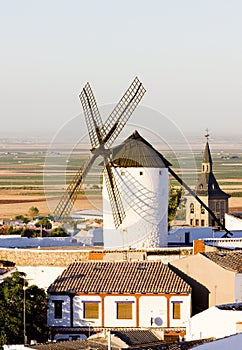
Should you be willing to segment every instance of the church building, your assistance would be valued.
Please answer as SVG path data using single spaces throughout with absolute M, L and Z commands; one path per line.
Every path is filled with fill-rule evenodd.
M 231 196 L 222 191 L 213 173 L 213 165 L 208 139 L 209 136 L 208 133 L 205 135 L 206 139 L 206 143 L 204 152 L 203 156 L 201 172 L 197 183 L 195 191 L 197 196 L 211 209 L 219 220 L 224 224 L 225 213 L 228 213 L 228 198 Z M 215 227 L 216 223 L 209 213 L 205 209 L 194 197 L 188 195 L 186 206 L 186 221 L 188 225 L 195 227 L 206 226 L 210 226 Z

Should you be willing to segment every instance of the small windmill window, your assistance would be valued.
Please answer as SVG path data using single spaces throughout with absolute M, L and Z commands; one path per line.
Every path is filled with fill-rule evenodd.
M 125 171 L 121 171 L 121 176 L 125 176 Z
M 140 171 L 140 176 L 144 175 L 143 174 L 143 171 Z
M 191 203 L 190 206 L 190 213 L 193 214 L 194 212 L 194 203 Z

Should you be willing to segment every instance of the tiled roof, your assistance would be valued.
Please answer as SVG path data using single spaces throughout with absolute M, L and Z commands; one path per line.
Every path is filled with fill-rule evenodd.
M 198 340 L 189 341 L 179 342 L 167 342 L 169 343 L 163 342 L 158 343 L 160 344 L 156 344 L 142 345 L 142 344 L 138 347 L 133 346 L 129 346 L 129 349 L 136 350 L 144 349 L 149 350 L 189 350 L 195 348 L 199 345 L 201 345 L 207 343 L 214 340 L 215 339 L 200 339 Z
M 201 253 L 201 254 L 220 266 L 225 269 L 239 273 L 242 273 L 242 252 L 240 251 L 221 251 L 217 252 L 213 252 Z
M 198 339 L 200 340 L 196 340 L 185 342 L 187 341 L 181 342 L 168 342 L 162 341 L 151 343 L 132 345 L 127 346 L 129 347 L 122 348 L 118 348 L 112 345 L 112 350 L 116 350 L 117 349 L 121 350 L 126 349 L 139 350 L 143 349 L 144 350 L 189 350 L 195 348 L 199 345 L 201 345 L 212 341 L 215 339 Z M 89 344 L 91 348 L 95 348 L 101 350 L 108 350 L 107 343 L 105 340 L 101 342 L 99 338 L 97 338 L 96 341 L 92 340 L 89 340 Z
M 40 344 L 28 346 L 29 349 L 40 350 L 82 350 L 86 349 L 95 348 L 101 350 L 107 350 L 108 348 L 106 340 L 101 341 L 98 337 L 96 341 L 92 339 L 88 340 L 64 341 L 53 343 Z M 195 348 L 199 345 L 212 341 L 212 339 L 203 339 L 199 340 L 185 342 L 178 342 L 168 343 L 161 341 L 158 343 L 143 344 L 139 344 L 132 346 L 128 346 L 129 349 L 138 350 L 138 349 L 157 350 L 187 350 Z M 112 345 L 112 350 L 120 349 L 121 348 Z
M 221 310 L 236 311 L 242 311 L 242 303 L 234 303 L 230 304 L 226 304 L 218 305 L 216 307 Z
M 163 156 L 163 155 L 153 148 L 153 146 L 146 141 L 136 130 L 132 135 L 119 145 L 113 148 L 112 149 L 112 160 L 115 165 L 123 167 L 141 167 L 162 168 L 167 167 L 171 165 Z
M 76 293 L 78 292 L 83 293 L 142 293 L 190 293 L 191 287 L 170 269 L 160 261 L 150 261 L 134 262 L 122 261 L 120 262 L 76 262 L 72 264 L 52 283 L 48 289 L 49 293 L 69 292 Z
M 28 345 L 29 350 L 30 349 L 41 350 L 76 350 L 87 349 L 88 347 L 87 341 L 83 340 L 77 340 L 75 341 L 66 341 L 46 343 L 44 344 Z
M 126 331 L 112 331 L 112 333 L 123 341 L 128 345 L 130 346 L 134 345 L 138 345 L 152 343 L 160 342 L 161 340 L 155 333 L 150 330 L 128 330 Z

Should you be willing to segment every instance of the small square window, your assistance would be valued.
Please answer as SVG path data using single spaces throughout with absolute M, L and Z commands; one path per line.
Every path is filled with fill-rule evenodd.
M 121 171 L 121 176 L 125 176 L 125 171 Z
M 117 319 L 132 319 L 132 303 L 128 302 L 118 302 L 117 305 Z
M 143 171 L 140 171 L 140 176 L 144 175 L 143 174 Z
M 84 302 L 84 318 L 98 319 L 99 317 L 99 303 L 97 302 Z

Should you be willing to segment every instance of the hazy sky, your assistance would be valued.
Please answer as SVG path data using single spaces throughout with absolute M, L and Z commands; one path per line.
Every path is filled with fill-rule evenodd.
M 40 0 L 0 0 L 1 60 L 1 76 L 0 80 L 1 100 L 0 110 L 1 118 L 0 136 L 9 135 L 52 135 L 69 120 L 82 112 L 78 96 L 84 84 L 89 81 L 92 86 L 99 104 L 116 103 L 136 75 L 140 78 L 147 90 L 141 103 L 160 112 L 175 123 L 185 134 L 191 132 L 203 134 L 205 129 L 209 128 L 215 137 L 220 134 L 240 134 L 242 110 L 242 0 L 124 0 L 120 1 L 110 0 Z M 157 131 L 164 126 L 158 119 L 156 124 L 149 126 Z

